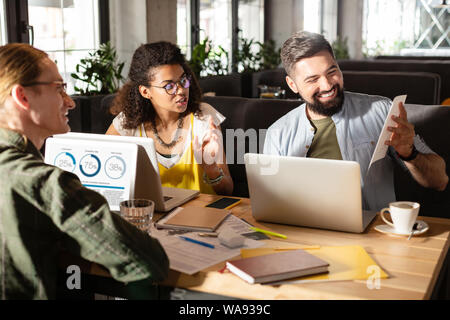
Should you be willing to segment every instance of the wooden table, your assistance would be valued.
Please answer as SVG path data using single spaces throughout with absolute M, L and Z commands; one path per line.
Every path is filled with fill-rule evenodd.
M 286 240 L 275 238 L 266 241 L 268 246 L 310 245 L 331 246 L 358 245 L 362 246 L 379 266 L 389 275 L 389 279 L 380 279 L 380 289 L 369 289 L 365 280 L 294 284 L 289 284 L 278 286 L 271 286 L 256 284 L 250 285 L 233 274 L 218 272 L 224 268 L 224 263 L 215 266 L 191 276 L 172 271 L 166 284 L 187 289 L 245 299 L 429 299 L 431 295 L 448 250 L 450 234 L 450 219 L 443 219 L 428 217 L 418 217 L 428 223 L 430 228 L 425 234 L 412 238 L 408 241 L 406 237 L 396 237 L 380 233 L 373 228 L 377 225 L 382 224 L 381 217 L 377 217 L 363 234 L 357 234 L 258 222 L 251 215 L 250 199 L 243 199 L 239 205 L 231 209 L 233 214 L 259 227 L 281 233 L 288 236 Z M 209 195 L 202 195 L 184 206 L 204 206 L 220 197 Z
M 169 278 L 162 284 L 164 285 L 243 299 L 356 299 L 430 299 L 449 247 L 450 227 L 450 219 L 444 219 L 428 217 L 419 217 L 419 219 L 426 221 L 430 228 L 425 234 L 412 238 L 408 241 L 406 237 L 399 237 L 391 236 L 377 232 L 374 227 L 382 222 L 379 216 L 372 222 L 364 233 L 358 234 L 298 227 L 260 222 L 255 221 L 251 214 L 250 199 L 242 199 L 242 203 L 231 209 L 233 214 L 259 227 L 287 235 L 287 240 L 275 238 L 266 241 L 267 247 L 294 246 L 302 245 L 309 246 L 333 246 L 356 245 L 362 246 L 379 266 L 389 275 L 389 279 L 380 279 L 380 289 L 369 289 L 365 280 L 326 282 L 295 284 L 286 284 L 278 286 L 272 286 L 256 284 L 250 285 L 230 272 L 220 273 L 226 262 L 219 264 L 191 276 L 170 270 Z M 203 206 L 219 198 L 218 196 L 202 194 L 197 198 L 189 202 L 183 206 Z M 108 272 L 101 266 L 92 263 L 88 271 L 90 275 L 109 276 Z

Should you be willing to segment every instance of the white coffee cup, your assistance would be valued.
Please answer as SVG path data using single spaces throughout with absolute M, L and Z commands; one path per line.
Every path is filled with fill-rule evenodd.
M 385 208 L 380 211 L 381 219 L 387 224 L 393 227 L 397 232 L 406 234 L 411 232 L 414 224 L 416 221 L 420 208 L 420 204 L 416 202 L 402 201 L 394 202 L 389 204 L 389 208 Z M 384 215 L 387 212 L 389 212 L 391 216 L 392 222 L 388 221 Z

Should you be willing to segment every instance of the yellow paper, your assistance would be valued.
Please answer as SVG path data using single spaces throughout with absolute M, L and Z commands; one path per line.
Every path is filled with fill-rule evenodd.
M 354 280 L 365 280 L 373 275 L 374 270 L 379 271 L 379 277 L 383 279 L 389 277 L 373 260 L 368 254 L 362 246 L 346 246 L 306 247 L 302 247 L 268 248 L 245 249 L 241 249 L 241 256 L 244 258 L 274 253 L 286 250 L 295 250 L 302 249 L 313 255 L 326 261 L 329 263 L 329 273 L 325 274 L 321 274 L 292 279 L 289 281 L 294 281 L 300 279 L 303 281 L 331 281 Z

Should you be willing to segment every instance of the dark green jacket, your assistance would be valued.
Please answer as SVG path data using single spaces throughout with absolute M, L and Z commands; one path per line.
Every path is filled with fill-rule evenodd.
M 0 299 L 54 299 L 56 292 L 56 281 L 58 265 L 57 258 L 61 247 L 73 254 L 105 266 L 117 281 L 128 282 L 146 279 L 150 281 L 161 281 L 167 276 L 169 264 L 167 256 L 159 242 L 133 226 L 116 214 L 111 212 L 105 199 L 99 194 L 82 186 L 77 176 L 53 166 L 44 163 L 41 155 L 34 145 L 23 136 L 15 132 L 0 128 Z

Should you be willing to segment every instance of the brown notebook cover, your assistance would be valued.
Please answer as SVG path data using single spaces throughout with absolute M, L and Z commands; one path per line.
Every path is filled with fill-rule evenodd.
M 185 207 L 173 216 L 169 218 L 165 223 L 164 221 L 164 226 L 169 227 L 173 227 L 181 229 L 197 231 L 214 231 L 221 223 L 230 213 L 230 211 L 222 209 L 213 208 L 205 207 Z
M 325 261 L 310 254 L 303 250 L 292 250 L 283 252 L 253 257 L 230 261 L 226 263 L 228 269 L 233 273 L 250 283 L 260 283 L 273 282 L 291 278 L 326 272 L 328 271 L 329 264 Z

